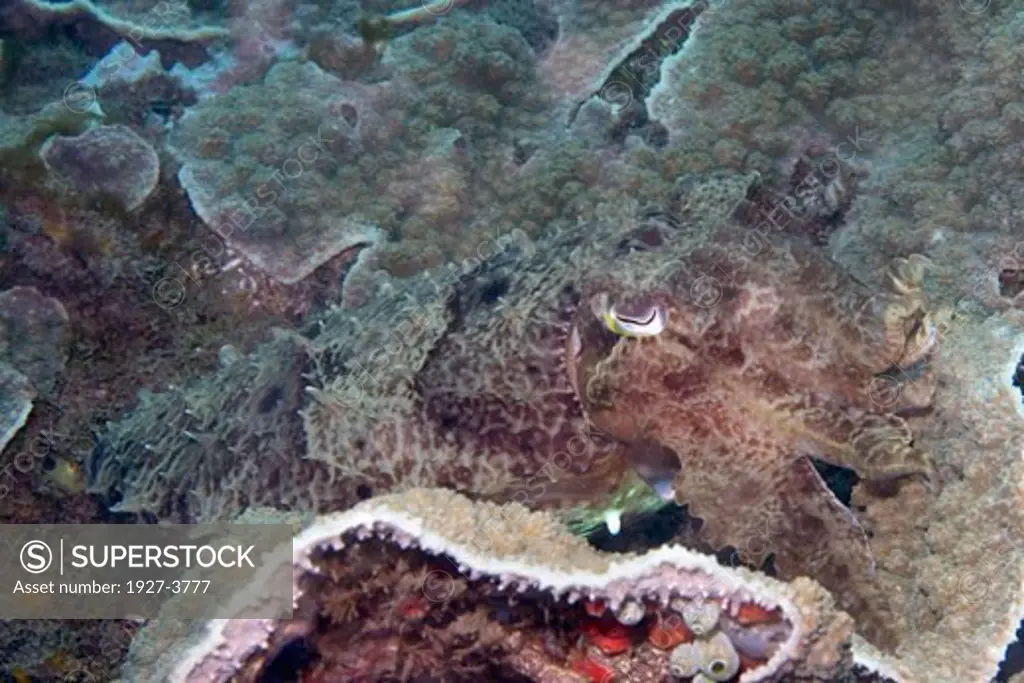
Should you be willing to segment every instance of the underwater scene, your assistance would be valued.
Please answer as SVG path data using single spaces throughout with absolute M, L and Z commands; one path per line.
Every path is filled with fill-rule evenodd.
M 1024 0 L 0 0 L 0 545 L 0 683 L 1024 683 L 1024 77 Z

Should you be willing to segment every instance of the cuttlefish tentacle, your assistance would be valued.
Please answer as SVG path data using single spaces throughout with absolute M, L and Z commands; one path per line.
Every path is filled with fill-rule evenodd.
M 876 360 L 876 372 L 880 373 L 893 368 L 907 368 L 922 362 L 938 345 L 939 328 L 935 313 L 929 310 L 923 288 L 925 273 L 935 268 L 930 260 L 919 254 L 913 254 L 908 257 L 897 257 L 891 262 L 884 278 L 886 297 L 881 316 L 882 342 L 873 350 Z
M 772 413 L 783 418 L 778 423 L 788 437 L 786 441 L 797 445 L 797 451 L 809 456 L 817 457 L 831 464 L 855 470 L 862 479 L 879 482 L 886 482 L 909 477 L 920 477 L 931 489 L 939 485 L 937 471 L 929 454 L 915 446 L 913 435 L 906 421 L 897 415 L 888 413 L 867 413 L 859 409 L 843 409 L 822 400 L 814 404 L 815 395 L 809 395 L 797 401 L 768 405 L 752 402 L 751 413 L 763 418 Z

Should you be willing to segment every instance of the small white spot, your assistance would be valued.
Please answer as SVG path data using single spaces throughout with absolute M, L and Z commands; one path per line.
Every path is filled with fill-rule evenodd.
M 653 487 L 659 498 L 665 502 L 675 502 L 675 493 L 673 480 L 667 478 L 665 479 L 659 479 L 653 483 Z
M 618 534 L 621 530 L 621 510 L 610 510 L 605 513 L 604 518 L 610 534 L 614 536 Z
M 578 358 L 582 351 L 582 344 L 580 334 L 578 328 L 574 325 L 572 328 L 570 338 L 570 354 L 573 359 Z

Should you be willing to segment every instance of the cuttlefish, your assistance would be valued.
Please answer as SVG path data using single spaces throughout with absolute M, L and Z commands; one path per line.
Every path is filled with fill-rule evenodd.
M 415 389 L 437 453 L 452 451 L 457 457 L 434 458 L 446 484 L 494 500 L 517 500 L 533 508 L 594 504 L 636 474 L 703 522 L 703 540 L 718 549 L 732 547 L 743 562 L 762 567 L 770 557 L 779 576 L 809 575 L 823 583 L 862 624 L 864 634 L 885 645 L 888 605 L 873 579 L 874 566 L 866 534 L 854 514 L 835 497 L 816 469 L 813 458 L 851 469 L 864 481 L 889 485 L 917 478 L 934 487 L 937 479 L 929 455 L 916 447 L 905 414 L 927 410 L 935 386 L 929 362 L 940 334 L 921 287 L 929 262 L 918 255 L 894 260 L 883 284 L 874 289 L 848 275 L 815 245 L 758 234 L 731 219 L 713 228 L 647 219 L 635 223 L 610 211 L 591 234 L 567 234 L 552 247 L 531 254 L 507 252 L 473 271 L 450 302 L 452 324 L 416 377 Z
M 888 602 L 873 582 L 874 567 L 867 536 L 854 514 L 835 497 L 817 471 L 812 458 L 853 470 L 863 481 L 891 484 L 917 478 L 934 488 L 938 482 L 930 456 L 916 446 L 904 415 L 928 409 L 935 384 L 928 357 L 936 350 L 940 322 L 927 305 L 921 283 L 930 263 L 920 255 L 894 259 L 882 286 L 874 290 L 846 274 L 817 248 L 789 242 L 749 249 L 749 233 L 730 227 L 716 234 L 711 244 L 673 262 L 640 287 L 610 282 L 594 283 L 576 313 L 566 347 L 569 376 L 589 421 L 598 431 L 634 448 L 626 449 L 636 468 L 653 485 L 703 521 L 702 536 L 715 548 L 733 547 L 742 561 L 761 566 L 770 555 L 779 576 L 811 575 L 836 593 L 841 605 L 859 618 L 863 634 L 883 646 L 892 645 Z M 666 451 L 676 457 L 666 466 Z

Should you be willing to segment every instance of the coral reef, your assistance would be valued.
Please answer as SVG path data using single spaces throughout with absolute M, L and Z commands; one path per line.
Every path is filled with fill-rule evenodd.
M 212 43 L 228 36 L 227 28 L 210 21 L 211 16 L 195 17 L 188 1 L 161 2 L 157 0 L 105 2 L 100 5 L 90 0 L 73 0 L 69 2 L 51 2 L 47 0 L 14 0 L 5 4 L 0 16 L 0 24 L 24 39 L 38 38 L 57 27 L 70 26 L 82 42 L 101 54 L 109 49 L 120 40 L 130 39 L 145 51 L 157 49 L 170 64 L 179 61 L 195 66 L 209 58 L 206 48 Z
M 69 317 L 59 300 L 43 295 L 32 287 L 15 287 L 0 293 L 0 358 L 24 373 L 36 391 L 44 397 L 51 398 L 55 395 L 58 381 L 68 359 L 71 335 Z
M 170 141 L 182 164 L 178 177 L 196 212 L 217 235 L 259 269 L 284 283 L 295 283 L 341 251 L 382 239 L 372 214 L 361 218 L 356 212 L 368 202 L 359 189 L 359 158 L 374 151 L 362 141 L 382 134 L 374 113 L 386 109 L 386 88 L 344 84 L 311 63 L 300 65 L 294 62 L 275 65 L 261 85 L 242 87 L 188 110 Z
M 352 492 L 343 487 L 332 487 L 326 473 L 316 471 L 310 463 L 295 462 L 294 455 L 305 451 L 305 440 L 296 412 L 303 403 L 303 375 L 308 363 L 303 342 L 294 335 L 283 331 L 263 346 L 259 357 L 239 357 L 229 349 L 221 354 L 220 372 L 212 384 L 198 386 L 187 392 L 142 392 L 138 410 L 145 414 L 161 416 L 163 427 L 155 431 L 153 425 L 129 419 L 111 427 L 109 443 L 129 445 L 129 454 L 157 465 L 156 469 L 135 467 L 133 462 L 105 446 L 93 453 L 86 468 L 93 491 L 120 491 L 114 510 L 127 512 L 156 511 L 166 516 L 202 520 L 218 519 L 249 506 L 273 503 L 290 510 L 309 507 L 309 496 L 323 496 L 318 505 L 329 509 L 353 502 Z M 159 470 L 164 468 L 176 478 L 184 476 L 184 488 L 173 494 L 161 484 Z M 264 479 L 269 467 L 277 482 L 269 489 L 252 486 L 253 482 Z M 252 457 L 240 464 L 235 453 L 249 453 Z
M 1024 605 L 1024 503 L 1020 482 L 1024 480 L 1024 440 L 1020 426 L 1024 415 L 1024 402 L 1012 379 L 1024 349 L 1024 317 L 1017 313 L 991 316 L 966 315 L 944 336 L 937 370 L 941 391 L 936 392 L 932 415 L 914 425 L 916 445 L 929 451 L 944 472 L 942 492 L 934 499 L 919 485 L 907 486 L 896 495 L 862 486 L 854 490 L 853 505 L 864 510 L 863 519 L 872 533 L 880 589 L 894 598 L 894 624 L 905 636 L 896 652 L 923 680 L 936 681 L 987 678 L 994 675 L 1008 643 L 1013 642 Z M 970 654 L 952 656 L 963 649 Z
M 692 221 L 681 231 L 678 217 L 642 213 L 636 206 L 603 207 L 587 238 L 569 232 L 536 244 L 525 239 L 496 241 L 484 258 L 448 272 L 386 283 L 363 308 L 334 311 L 290 343 L 301 349 L 291 381 L 303 371 L 316 379 L 302 398 L 306 459 L 274 468 L 302 485 L 266 481 L 236 457 L 237 424 L 248 424 L 251 409 L 233 410 L 232 422 L 219 415 L 206 429 L 232 429 L 230 440 L 195 438 L 188 421 L 195 405 L 253 405 L 216 397 L 241 385 L 251 397 L 273 393 L 274 383 L 250 374 L 244 385 L 226 371 L 186 390 L 158 396 L 167 409 L 142 409 L 113 428 L 89 467 L 94 492 L 120 491 L 126 501 L 166 516 L 232 514 L 250 502 L 302 509 L 344 507 L 365 496 L 420 485 L 440 485 L 535 506 L 582 504 L 617 486 L 627 459 L 655 485 L 679 468 L 681 452 L 656 450 L 650 440 L 635 442 L 630 421 L 614 418 L 640 406 L 663 405 L 668 415 L 685 405 L 686 392 L 651 403 L 627 392 L 671 385 L 642 381 L 644 362 L 685 352 L 688 346 L 648 334 L 663 324 L 684 325 L 692 349 L 705 332 L 716 361 L 696 361 L 699 372 L 739 373 L 748 359 L 750 376 L 775 388 L 760 399 L 734 382 L 720 385 L 729 406 L 715 429 L 758 428 L 756 446 L 777 454 L 780 435 L 795 451 L 851 465 L 867 477 L 857 491 L 916 474 L 928 474 L 926 482 L 882 487 L 878 505 L 905 490 L 925 510 L 941 504 L 950 460 L 944 448 L 911 446 L 911 435 L 898 413 L 907 412 L 917 438 L 930 424 L 919 413 L 935 403 L 934 388 L 936 340 L 966 328 L 944 327 L 944 306 L 926 303 L 921 284 L 925 260 L 900 259 L 875 291 L 847 277 L 810 245 L 722 222 L 750 184 L 714 174 L 680 185 L 694 199 L 678 201 Z M 809 572 L 830 584 L 876 641 L 914 653 L 920 634 L 885 604 L 896 596 L 872 572 L 872 554 L 855 515 L 833 499 L 805 460 L 765 460 L 766 467 L 729 470 L 727 452 L 712 448 L 714 460 L 685 460 L 677 496 L 707 518 L 705 536 L 716 547 L 732 543 L 743 559 L 759 563 L 771 554 L 782 576 Z M 732 513 L 738 503 L 719 473 L 730 472 L 741 492 L 769 491 L 782 480 L 788 488 L 762 498 L 770 524 L 763 529 Z M 954 545 L 919 548 L 915 561 L 968 569 L 973 565 Z M 156 436 L 173 467 L 163 469 L 158 486 L 147 464 Z M 609 356 L 627 368 L 623 384 L 608 374 L 595 384 L 593 369 Z M 281 365 L 264 349 L 244 362 L 250 367 Z M 678 293 L 673 308 L 649 297 L 665 287 Z M 991 466 L 1005 467 L 1012 447 L 991 453 Z M 691 489 L 684 474 L 692 470 L 712 477 Z M 1014 614 L 1002 597 L 986 603 L 1003 614 Z M 806 397 L 791 391 L 798 380 L 816 389 Z M 992 506 L 1004 506 L 1010 489 L 995 490 Z M 659 433 L 669 449 L 679 446 L 670 429 Z M 590 321 L 585 335 L 570 332 L 573 321 Z M 830 334 L 810 334 L 826 319 L 835 325 Z M 602 389 L 574 399 L 574 385 Z M 943 453 L 937 473 L 927 451 Z M 823 535 L 801 532 L 823 525 L 834 531 Z M 537 422 L 547 415 L 562 417 L 554 423 Z
M 578 232 L 556 235 L 536 244 L 519 231 L 482 242 L 474 259 L 407 279 L 385 281 L 362 308 L 330 310 L 301 334 L 265 346 L 244 361 L 180 390 L 146 398 L 138 411 L 113 425 L 88 466 L 92 491 L 115 493 L 125 509 L 145 509 L 162 516 L 202 520 L 201 509 L 231 516 L 251 501 L 270 506 L 327 509 L 314 501 L 354 502 L 364 495 L 408 486 L 445 486 L 538 505 L 575 504 L 614 489 L 625 471 L 619 445 L 590 430 L 565 370 L 564 359 L 570 321 L 581 296 L 581 283 L 631 266 L 624 259 L 658 258 L 653 252 L 633 251 L 624 245 L 647 224 L 634 203 L 600 207 L 587 238 Z M 296 488 L 280 480 L 268 485 L 237 456 L 250 448 L 278 454 L 281 474 L 294 472 L 288 460 L 321 470 L 322 476 L 298 475 Z M 285 445 L 266 439 L 247 441 L 250 426 L 274 422 L 274 434 L 292 433 Z M 716 196 L 731 204 L 741 199 L 745 183 L 724 183 L 716 176 L 710 182 L 733 191 Z M 700 242 L 701 224 L 694 223 L 692 233 L 676 232 L 675 243 L 681 250 Z M 271 402 L 261 416 L 253 412 L 265 396 L 283 396 L 288 400 Z M 152 452 L 163 454 L 160 478 L 154 478 Z M 213 437 L 194 439 L 199 425 Z M 302 409 L 301 426 L 292 411 Z
M 653 19 L 663 12 L 661 7 L 664 3 L 657 0 L 633 1 L 612 6 L 591 1 L 575 2 L 560 0 L 551 0 L 544 3 L 559 19 L 559 33 L 557 41 L 552 45 L 537 68 L 546 85 L 566 101 L 566 111 L 601 89 L 609 63 L 616 63 L 615 56 L 636 49 L 637 37 L 649 29 Z
M 292 566 L 267 568 L 267 572 L 292 571 L 297 617 L 288 622 L 222 620 L 201 625 L 187 642 L 165 649 L 176 625 L 156 621 L 141 634 L 130 658 L 140 681 L 187 683 L 258 680 L 264 670 L 288 671 L 288 651 L 305 641 L 308 664 L 298 664 L 314 680 L 377 680 L 384 676 L 405 680 L 426 669 L 449 680 L 532 680 L 536 681 L 661 680 L 669 673 L 694 680 L 730 680 L 740 671 L 740 682 L 853 680 L 854 666 L 865 666 L 850 649 L 851 620 L 835 609 L 828 594 L 807 578 L 786 585 L 742 569 L 728 569 L 679 547 L 667 547 L 642 556 L 604 556 L 561 529 L 554 519 L 513 504 L 504 507 L 475 503 L 445 490 L 411 490 L 402 495 L 377 497 L 347 512 L 318 518 L 294 539 Z
M 666 127 L 673 145 L 712 151 L 717 164 L 730 168 L 756 169 L 770 177 L 779 171 L 778 165 L 791 151 L 794 141 L 811 132 L 828 132 L 837 142 L 862 130 L 865 136 L 880 135 L 880 129 L 919 115 L 922 99 L 939 93 L 950 67 L 943 41 L 930 38 L 947 30 L 931 21 L 932 10 L 923 5 L 918 10 L 893 6 L 854 7 L 841 3 L 778 3 L 760 2 L 711 4 L 711 10 L 702 14 L 686 49 L 663 60 L 660 79 L 646 100 L 651 119 Z M 958 22 L 974 20 L 954 7 L 945 13 Z M 891 57 L 879 60 L 877 52 L 895 47 L 898 35 L 902 47 L 891 50 Z M 932 69 L 923 68 L 925 63 L 938 65 Z
M 628 132 L 639 133 L 647 144 L 660 148 L 667 143 L 667 130 L 658 122 L 651 122 L 646 105 L 647 98 L 660 79 L 662 62 L 685 48 L 701 16 L 710 6 L 703 0 L 690 3 L 670 4 L 668 8 L 648 20 L 648 29 L 625 50 L 625 54 L 607 73 L 603 81 L 591 96 L 615 112 L 615 122 L 611 134 L 617 138 L 624 138 Z M 570 117 L 575 118 L 575 110 Z
M 455 679 L 568 680 L 691 678 L 793 678 L 772 665 L 805 614 L 782 601 L 676 604 L 636 593 L 637 582 L 708 580 L 778 596 L 829 589 L 857 623 L 826 609 L 833 631 L 818 669 L 795 677 L 919 681 L 981 680 L 994 675 L 1024 609 L 1021 408 L 1024 266 L 1020 80 L 1024 26 L 1018 3 L 1002 0 L 862 2 L 791 0 L 504 0 L 439 2 L 319 0 L 13 0 L 0 6 L 0 371 L 4 397 L 0 435 L 18 475 L 0 495 L 3 521 L 191 521 L 234 518 L 257 507 L 324 516 L 297 569 L 304 609 L 293 624 L 207 625 L 250 651 L 239 679 L 283 666 L 311 647 L 313 660 L 294 665 L 305 681 L 410 677 L 425 662 L 443 662 Z M 0 628 L 7 675 L 64 678 L 89 646 L 49 625 Z M 525 572 L 514 599 L 486 578 L 508 576 L 504 549 L 471 548 L 489 514 L 502 518 L 497 541 L 516 542 L 539 528 L 581 566 L 516 555 Z M 559 534 L 554 519 L 621 551 L 674 542 L 757 572 L 725 569 L 679 548 L 617 562 Z M 141 165 L 69 158 L 72 148 L 109 136 L 129 143 Z M 592 598 L 569 605 L 551 574 L 576 583 L 585 568 L 604 578 Z M 413 583 L 435 569 L 448 572 L 459 595 L 435 605 Z M 73 633 L 123 645 L 134 628 L 76 625 Z M 484 504 L 437 492 L 376 499 L 425 485 L 459 491 Z M 632 597 L 612 606 L 599 600 L 617 579 Z M 629 532 L 655 516 L 664 527 L 649 536 Z M 118 647 L 95 668 L 108 681 Z M 460 575 L 458 555 L 484 574 Z M 378 513 L 399 526 L 354 521 Z M 445 535 L 436 545 L 416 523 Z M 145 661 L 123 675 L 141 681 Z
M 159 178 L 159 160 L 153 147 L 129 128 L 122 126 L 97 126 L 76 137 L 51 136 L 42 147 L 39 154 L 48 168 L 76 192 L 100 195 L 118 203 L 129 211 L 138 208 L 155 189 Z
M 706 522 L 702 532 L 714 547 L 736 546 L 745 560 L 760 566 L 771 552 L 776 569 L 784 576 L 812 575 L 839 592 L 845 607 L 860 618 L 863 631 L 891 643 L 889 607 L 875 585 L 867 538 L 857 521 L 827 488 L 805 456 L 814 456 L 854 469 L 869 483 L 923 474 L 934 481 L 934 467 L 927 455 L 915 448 L 909 428 L 898 412 L 927 407 L 935 385 L 926 360 L 937 333 L 920 297 L 921 261 L 898 259 L 891 274 L 892 295 L 883 297 L 832 271 L 818 251 L 791 244 L 778 248 L 748 231 L 721 230 L 710 238 L 711 246 L 688 259 L 667 262 L 647 277 L 650 289 L 605 284 L 590 293 L 591 307 L 581 306 L 572 333 L 575 360 L 571 374 L 589 418 L 604 433 L 639 446 L 633 452 L 653 479 L 674 477 L 675 498 Z M 880 388 L 904 380 L 890 375 L 894 367 L 916 373 L 916 397 L 905 391 L 903 406 L 884 399 Z M 670 450 L 679 459 L 666 471 L 650 460 L 651 443 Z M 794 295 L 791 288 L 815 281 L 817 292 Z M 743 545 L 761 534 L 766 542 L 756 550 Z M 623 321 L 648 320 L 642 329 Z

